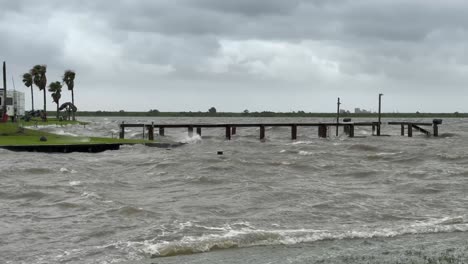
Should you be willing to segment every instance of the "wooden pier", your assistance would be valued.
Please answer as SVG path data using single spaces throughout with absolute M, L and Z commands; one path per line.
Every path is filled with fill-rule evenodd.
M 168 128 L 186 128 L 189 137 L 193 137 L 195 129 L 197 135 L 202 136 L 202 128 L 221 128 L 225 130 L 225 137 L 227 140 L 231 140 L 232 136 L 237 134 L 237 128 L 259 128 L 259 139 L 264 141 L 266 134 L 266 127 L 289 127 L 291 130 L 291 139 L 296 141 L 297 135 L 298 127 L 318 127 L 318 138 L 327 138 L 331 127 L 343 127 L 345 134 L 351 137 L 355 137 L 355 127 L 368 127 L 372 128 L 372 134 L 375 135 L 375 132 L 380 126 L 379 122 L 350 122 L 349 118 L 344 120 L 349 122 L 327 123 L 242 123 L 220 124 L 153 124 L 139 124 L 121 123 L 119 136 L 121 139 L 125 138 L 125 128 L 143 128 L 143 138 L 146 132 L 149 140 L 154 140 L 155 128 L 157 128 L 160 136 L 165 136 L 166 130 Z M 405 135 L 405 127 L 407 127 L 408 137 L 413 137 L 413 129 L 414 129 L 428 135 L 432 134 L 427 129 L 421 128 L 424 126 L 429 126 L 433 128 L 432 136 L 438 137 L 438 127 L 443 121 L 439 119 L 435 119 L 433 123 L 421 122 L 388 122 L 387 125 L 397 125 L 401 126 L 401 135 Z
M 405 126 L 407 129 L 407 133 L 408 137 L 412 137 L 413 135 L 413 129 L 414 129 L 424 134 L 429 136 L 431 133 L 427 130 L 421 127 L 424 126 L 429 126 L 433 128 L 433 133 L 431 134 L 435 137 L 438 137 L 439 133 L 438 126 L 442 124 L 442 120 L 440 119 L 434 119 L 432 123 L 426 122 L 388 122 L 388 125 L 394 125 L 401 126 L 401 136 L 405 136 Z

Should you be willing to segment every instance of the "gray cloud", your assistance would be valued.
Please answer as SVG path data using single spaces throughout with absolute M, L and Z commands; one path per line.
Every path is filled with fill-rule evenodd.
M 282 1 L 284 0 L 264 0 L 252 1 L 248 0 L 228 1 L 204 0 L 187 0 L 186 3 L 195 8 L 203 8 L 211 10 L 218 11 L 225 13 L 234 13 L 242 15 L 250 16 L 269 15 L 284 15 L 291 14 L 293 10 L 299 7 L 301 0 Z
M 241 111 L 246 108 L 254 110 L 282 110 L 333 111 L 335 97 L 340 96 L 351 105 L 362 107 L 374 104 L 374 95 L 382 91 L 393 98 L 386 111 L 467 111 L 463 99 L 468 95 L 464 87 L 468 80 L 468 54 L 465 49 L 468 38 L 467 2 L 461 1 L 415 0 L 411 1 L 369 0 L 350 1 L 298 0 L 286 1 L 280 0 L 236 1 L 208 0 L 72 1 L 50 0 L 39 3 L 31 0 L 0 0 L 0 34 L 5 41 L 0 41 L 0 57 L 8 61 L 10 72 L 18 76 L 37 63 L 49 65 L 49 80 L 59 79 L 65 69 L 71 68 L 77 71 L 77 99 L 81 99 L 82 108 L 91 110 L 102 109 L 117 110 L 123 108 L 142 110 L 153 108 L 164 110 L 204 110 L 215 104 L 224 105 L 226 111 Z M 421 94 L 436 98 L 442 93 L 450 102 L 437 105 L 427 104 L 414 105 L 407 98 Z M 111 94 L 113 99 L 103 104 L 94 94 Z M 175 102 L 161 97 L 181 98 Z M 312 103 L 308 98 L 323 98 Z

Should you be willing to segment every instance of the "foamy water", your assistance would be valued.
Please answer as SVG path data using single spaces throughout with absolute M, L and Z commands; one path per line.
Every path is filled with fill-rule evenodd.
M 120 150 L 94 154 L 81 153 L 61 154 L 18 153 L 1 150 L 0 195 L 0 263 L 315 263 L 431 263 L 466 263 L 468 220 L 468 166 L 468 127 L 463 120 L 445 120 L 440 129 L 441 138 L 429 138 L 415 133 L 413 138 L 400 137 L 398 127 L 384 127 L 383 132 L 394 136 L 377 138 L 370 136 L 371 131 L 361 128 L 355 132 L 365 138 L 348 138 L 341 134 L 338 138 L 318 139 L 316 128 L 298 128 L 298 141 L 291 141 L 289 128 L 268 129 L 266 142 L 258 141 L 259 131 L 254 128 L 239 129 L 231 141 L 223 140 L 224 129 L 204 129 L 201 137 L 189 138 L 184 129 L 166 129 L 167 139 L 188 143 L 175 149 L 161 149 L 142 146 L 126 146 Z M 280 119 L 172 119 L 164 118 L 147 120 L 88 118 L 92 123 L 86 126 L 42 127 L 38 129 L 70 135 L 111 137 L 120 122 L 188 123 L 255 122 L 307 122 L 312 120 Z M 142 138 L 143 131 L 130 129 L 126 134 L 134 138 Z

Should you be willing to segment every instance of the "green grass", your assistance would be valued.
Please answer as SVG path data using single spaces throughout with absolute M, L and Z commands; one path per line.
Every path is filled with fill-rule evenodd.
M 55 118 L 48 118 L 47 121 L 43 122 L 40 118 L 32 118 L 30 121 L 20 120 L 17 122 L 22 126 L 27 126 L 46 125 L 57 125 L 55 126 L 67 125 L 71 124 L 72 125 L 85 125 L 89 123 L 80 121 L 75 121 L 61 120 L 63 121 L 58 120 Z
M 88 137 L 78 137 L 59 135 L 41 131 L 33 130 L 22 127 L 15 123 L 0 123 L 0 146 L 14 146 L 37 145 L 71 145 L 94 144 L 141 144 L 148 143 L 151 141 L 145 140 L 120 139 L 110 138 Z M 46 137 L 48 141 L 39 141 L 42 136 Z

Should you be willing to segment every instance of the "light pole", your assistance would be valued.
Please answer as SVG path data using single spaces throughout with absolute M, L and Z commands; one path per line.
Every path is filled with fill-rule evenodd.
M 4 121 L 6 122 L 5 118 L 7 110 L 6 102 L 7 96 L 7 90 L 6 73 L 6 63 L 4 60 L 3 65 L 3 98 L 2 105 L 3 103 L 2 114 L 2 121 Z
M 338 96 L 337 109 L 337 116 L 336 131 L 336 135 L 338 138 L 339 130 L 339 122 L 340 106 L 340 99 Z
M 379 95 L 379 99 L 378 116 L 378 121 L 377 132 L 377 136 L 380 136 L 381 134 L 381 98 L 383 95 L 381 92 Z

